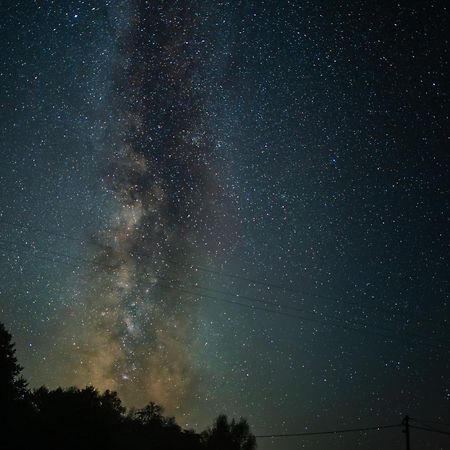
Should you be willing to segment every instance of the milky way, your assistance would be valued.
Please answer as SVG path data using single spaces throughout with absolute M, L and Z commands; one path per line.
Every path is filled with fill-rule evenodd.
M 85 304 L 87 316 L 84 320 L 84 343 L 80 343 L 81 369 L 77 369 L 77 384 L 90 383 L 101 388 L 117 389 L 126 401 L 136 404 L 151 399 L 162 404 L 171 412 L 184 409 L 186 398 L 195 394 L 196 375 L 190 360 L 193 331 L 196 325 L 196 297 L 182 292 L 182 288 L 195 282 L 196 276 L 187 263 L 212 232 L 220 197 L 210 157 L 214 142 L 205 120 L 201 88 L 196 78 L 199 66 L 206 58 L 207 44 L 197 31 L 199 20 L 185 3 L 169 6 L 163 2 L 144 2 L 124 5 L 131 17 L 130 23 L 117 29 L 118 54 L 110 103 L 118 118 L 111 125 L 111 133 L 114 137 L 109 160 L 103 175 L 104 188 L 112 195 L 117 206 L 111 221 L 112 225 L 98 234 L 92 247 L 95 261 Z
M 115 389 L 129 408 L 155 400 L 184 425 L 204 430 L 219 413 L 247 418 L 256 434 L 294 433 L 399 423 L 405 415 L 449 423 L 449 268 L 450 167 L 448 163 L 448 29 L 449 13 L 447 2 L 309 1 L 191 1 L 85 0 L 77 2 L 19 0 L 5 3 L 0 19 L 0 37 L 4 44 L 0 64 L 0 188 L 0 319 L 14 336 L 19 360 L 31 388 L 94 384 L 99 389 Z M 378 432 L 258 441 L 259 449 L 402 448 L 404 435 L 395 429 Z M 415 430 L 413 447 L 433 450 L 449 446 L 436 435 Z

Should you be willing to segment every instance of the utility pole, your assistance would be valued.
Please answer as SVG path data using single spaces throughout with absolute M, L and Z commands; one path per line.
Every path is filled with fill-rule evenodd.
M 410 434 L 409 419 L 410 419 L 408 415 L 406 415 L 402 421 L 402 426 L 403 424 L 404 428 L 401 432 L 405 433 L 406 441 L 406 450 L 410 450 Z

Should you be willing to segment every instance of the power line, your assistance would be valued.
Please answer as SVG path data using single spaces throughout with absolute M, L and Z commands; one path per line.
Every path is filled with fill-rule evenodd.
M 344 429 L 332 430 L 312 432 L 288 433 L 273 434 L 265 435 L 255 435 L 256 438 L 275 438 L 294 437 L 313 436 L 322 435 L 339 434 L 359 432 L 372 431 L 378 431 L 383 429 L 396 428 L 400 427 L 402 424 L 394 424 L 392 425 L 383 425 L 371 427 Z
M 390 340 L 397 340 L 404 341 L 408 338 L 399 336 L 383 334 L 376 331 L 371 331 L 365 324 L 365 328 L 360 328 L 349 325 L 342 324 L 332 320 L 323 320 L 316 318 L 307 317 L 289 313 L 279 310 L 268 309 L 263 307 L 260 307 L 222 298 L 195 292 L 182 288 L 181 289 L 170 285 L 166 285 L 166 289 L 172 289 L 189 294 L 211 299 L 218 301 L 232 304 L 252 310 L 260 310 L 268 313 L 272 313 L 292 318 L 295 318 L 304 321 L 316 322 L 322 325 L 332 326 L 350 331 L 356 332 L 362 334 L 371 335 L 384 338 Z M 450 351 L 450 348 L 435 344 L 424 342 L 416 342 L 416 344 L 443 350 Z M 372 327 L 376 330 L 378 327 Z
M 389 314 L 392 314 L 392 310 L 378 305 L 376 306 L 366 304 L 362 305 L 357 302 L 342 299 L 341 297 L 327 296 L 314 292 L 298 288 L 292 288 L 272 283 L 265 282 L 229 272 L 215 270 L 192 264 L 192 265 L 180 263 L 172 260 L 168 260 L 173 264 L 188 268 L 193 268 L 203 272 L 230 278 L 237 279 L 256 285 L 259 285 L 267 288 L 271 288 L 282 291 L 284 293 L 289 293 L 293 295 L 307 296 L 311 296 L 327 300 L 331 300 L 336 302 L 351 305 L 360 308 L 367 308 L 378 312 L 383 311 Z
M 260 307 L 218 297 L 191 291 L 184 288 L 178 288 L 171 285 L 166 285 L 164 289 L 171 289 L 197 296 L 210 299 L 243 307 L 253 310 L 259 310 L 268 313 L 276 314 L 298 319 L 304 321 L 308 321 L 317 323 L 328 326 L 332 326 L 362 334 L 371 335 L 390 340 L 399 340 L 404 341 L 406 337 L 395 335 L 384 334 L 377 331 L 372 331 L 367 324 L 362 324 L 365 328 L 359 328 L 345 322 L 334 319 L 322 319 L 302 316 L 297 314 L 293 314 L 280 310 L 269 309 L 266 307 Z M 416 335 L 414 337 L 427 340 L 430 342 L 416 342 L 416 344 L 433 348 L 450 351 L 449 347 L 432 343 L 431 339 L 423 336 Z M 49 251 L 52 254 L 61 257 L 78 260 L 96 265 L 105 267 L 109 269 L 114 269 L 114 267 L 97 262 Z M 7 251 L 15 253 L 21 249 L 18 249 L 4 246 L 4 241 L 0 239 L 0 247 Z M 388 329 L 384 329 L 381 327 L 371 326 L 375 330 L 380 329 L 383 331 L 394 332 L 394 330 Z M 261 299 L 257 299 L 264 304 L 271 303 Z M 48 258 L 39 257 L 42 259 L 47 259 L 54 263 L 55 261 Z M 309 314 L 318 314 L 307 311 L 300 311 Z M 43 252 L 45 250 L 38 249 L 31 250 Z M 30 250 L 30 248 L 25 246 L 25 249 Z M 32 256 L 40 257 L 37 255 L 33 254 Z M 195 288 L 200 288 L 197 286 L 191 286 Z M 163 279 L 161 276 L 156 278 Z M 158 284 L 161 288 L 161 283 Z
M 318 323 L 322 325 L 328 325 L 328 323 L 319 319 L 317 319 L 290 314 L 279 310 L 273 310 L 243 303 L 203 294 L 199 292 L 190 291 L 184 288 L 178 288 L 171 285 L 165 285 L 160 283 L 157 287 L 167 290 L 175 290 L 194 296 L 230 304 L 248 309 L 254 311 L 256 310 L 279 315 L 286 316 L 292 318 L 296 318 L 300 320 Z M 345 327 L 345 329 L 365 334 L 369 334 L 393 340 L 390 336 L 355 328 Z M 21 251 L 20 249 L 10 248 L 3 246 L 5 245 L 0 244 L 0 249 L 15 254 Z M 56 261 L 33 253 L 32 256 L 39 259 L 49 261 L 54 263 Z M 64 261 L 62 262 L 71 266 L 72 266 L 69 262 Z M 66 254 L 65 257 L 69 257 Z
M 2 239 L 0 239 L 0 244 L 7 244 L 20 245 L 28 250 L 39 251 L 52 255 L 62 258 L 65 258 L 82 262 L 86 264 L 90 264 L 102 267 L 113 270 L 117 267 L 105 264 L 91 259 L 87 259 L 79 257 L 73 255 L 69 255 L 62 253 L 56 252 L 48 249 L 44 250 L 38 248 L 30 247 L 25 244 L 21 243 L 16 243 Z
M 296 314 L 291 314 L 284 311 L 269 309 L 265 307 L 259 307 L 217 297 L 187 290 L 186 288 L 181 289 L 170 285 L 165 288 L 174 289 L 192 295 L 194 295 L 247 308 L 253 310 L 259 310 L 268 313 L 276 314 L 298 319 L 304 321 L 316 322 L 322 325 L 331 325 L 343 329 L 363 334 L 376 336 L 391 340 L 399 340 L 404 341 L 406 338 L 399 336 L 380 333 L 376 331 L 372 331 L 367 324 L 362 324 L 364 328 L 360 328 L 335 319 L 323 319 L 307 317 Z M 72 259 L 110 269 L 114 269 L 114 267 L 102 263 L 52 251 L 46 250 L 47 253 L 68 259 Z M 417 344 L 434 348 L 441 350 L 445 350 L 450 351 L 450 347 L 445 346 L 432 343 L 431 339 L 420 335 L 416 335 L 412 337 L 428 340 L 430 342 L 416 342 Z M 372 329 L 393 332 L 395 331 L 384 327 L 372 326 Z M 24 246 L 26 250 L 31 250 L 45 252 L 45 250 L 37 249 Z M 265 304 L 270 303 L 264 300 L 253 298 L 253 301 L 258 301 Z M 296 309 L 300 312 L 310 314 L 318 314 L 307 311 Z M 3 247 L 4 250 L 11 251 L 17 251 L 17 249 Z M 0 244 L 11 243 L 0 239 Z M 191 286 L 197 288 L 197 286 Z
M 323 313 L 311 312 L 275 301 L 269 301 L 265 299 L 259 299 L 252 297 L 240 295 L 195 285 L 194 288 L 215 291 L 223 295 L 231 295 L 234 297 L 241 298 L 266 304 L 270 303 L 278 307 L 282 307 L 288 309 L 298 312 L 317 315 L 318 313 L 323 317 L 328 315 Z M 186 267 L 193 268 L 212 273 L 242 279 L 254 283 L 262 284 L 267 287 L 270 284 L 265 284 L 259 281 L 233 274 L 220 272 L 215 270 L 183 264 L 171 260 L 172 263 Z M 104 267 L 113 271 L 116 267 L 95 261 L 56 252 L 46 249 L 47 253 L 55 255 L 59 257 L 73 259 L 89 264 Z M 51 231 L 40 228 L 33 228 L 28 225 L 20 225 L 20 228 L 29 229 L 36 231 L 41 231 L 51 235 L 55 235 L 78 242 L 79 241 L 66 234 L 60 233 L 55 231 Z M 404 332 L 404 334 L 417 339 L 431 340 L 431 338 L 416 333 Z M 344 323 L 342 326 L 355 331 L 362 332 L 363 330 L 348 325 L 347 321 L 343 321 L 337 318 L 337 323 Z M 378 325 L 377 329 L 395 334 L 396 330 Z M 270 285 L 274 288 L 290 291 L 293 293 L 297 291 L 277 285 Z M 328 319 L 323 323 L 330 324 L 335 324 L 336 319 Z M 11 226 L 17 225 L 3 220 L 0 221 Z M 442 349 L 442 345 L 435 345 L 436 348 Z M 361 324 L 366 329 L 368 324 Z M 348 302 L 346 303 L 355 304 L 360 305 L 354 302 Z M 306 318 L 297 317 L 305 321 Z M 328 298 L 328 297 L 318 295 L 319 297 Z M 436 340 L 442 343 L 441 338 Z M 347 301 L 340 300 L 343 304 Z M 39 249 L 32 249 L 39 251 L 44 251 Z M 4 240 L 2 242 L 12 243 Z M 146 257 L 150 255 L 143 253 Z M 280 312 L 271 310 L 270 312 Z M 380 336 L 386 337 L 384 334 Z M 434 344 L 427 344 L 432 346 Z M 238 304 L 238 302 L 233 303 Z
M 206 273 L 243 280 L 254 284 L 279 290 L 301 296 L 301 300 L 304 300 L 304 295 L 307 295 L 327 300 L 332 300 L 339 303 L 355 306 L 360 309 L 366 308 L 378 312 L 382 311 L 388 314 L 392 315 L 392 310 L 378 305 L 363 305 L 355 301 L 344 300 L 340 297 L 325 296 L 314 292 L 302 290 L 298 288 L 294 289 L 284 286 L 253 279 L 233 273 L 215 270 L 192 264 L 184 264 L 174 260 L 168 259 L 172 264 L 187 268 L 199 270 Z M 79 240 L 72 237 L 69 234 L 37 227 L 32 228 L 30 225 L 16 224 L 0 219 L 0 221 L 11 226 L 19 226 L 20 228 L 43 232 L 49 235 L 53 235 L 69 239 L 79 244 Z M 449 341 L 436 337 L 429 337 L 407 331 L 402 333 L 416 339 L 433 339 L 437 342 L 446 345 Z M 248 296 L 226 292 L 225 295 L 230 295 L 252 301 L 261 302 L 261 300 L 257 300 Z M 110 269 L 116 268 L 93 260 L 92 264 Z M 396 330 L 378 325 L 377 328 L 384 331 L 396 333 Z M 148 252 L 140 252 L 135 254 L 140 256 L 153 257 Z M 288 306 L 284 304 L 283 307 L 287 309 L 304 311 L 290 305 Z M 275 301 L 267 301 L 263 301 L 278 306 L 282 303 Z M 414 313 L 407 312 L 422 320 L 421 316 Z M 313 313 L 309 312 L 309 314 L 319 314 L 323 316 L 325 313 Z M 82 258 L 76 258 L 83 262 L 87 261 Z M 203 287 L 202 289 L 211 290 L 213 289 Z M 68 257 L 60 254 L 59 256 Z M 363 326 L 368 326 L 364 323 Z
M 34 232 L 41 232 L 51 236 L 61 237 L 62 238 L 71 240 L 77 243 L 80 243 L 79 239 L 75 238 L 71 236 L 67 233 L 63 233 L 55 230 L 51 230 L 39 227 L 34 227 L 30 225 L 26 224 L 19 224 L 2 219 L 0 219 L 0 223 L 23 229 L 27 229 Z
M 360 308 L 365 308 L 373 310 L 377 312 L 382 311 L 388 314 L 392 314 L 392 310 L 378 305 L 362 305 L 356 301 L 344 300 L 340 297 L 328 296 L 298 288 L 293 288 L 254 279 L 230 272 L 220 271 L 204 267 L 200 265 L 181 263 L 172 259 L 168 259 L 172 264 L 187 268 L 194 269 L 207 273 L 230 278 L 237 279 L 268 288 L 271 288 L 295 295 L 299 295 L 303 297 L 304 295 L 311 296 L 327 300 L 331 300 L 345 304 L 351 305 Z M 31 227 L 30 225 L 18 224 L 1 219 L 0 218 L 0 223 L 2 223 L 20 228 L 44 233 L 72 240 L 79 243 L 79 241 L 68 234 L 42 228 L 38 227 Z M 146 252 L 141 252 L 137 255 L 151 257 L 153 256 Z
M 266 283 L 238 275 L 205 268 L 201 266 L 190 265 L 171 260 L 168 260 L 172 263 L 179 266 L 195 269 L 208 273 L 240 279 L 256 284 L 262 285 L 266 287 L 272 287 L 276 289 L 280 289 L 286 292 L 304 295 L 306 294 L 322 298 L 356 306 L 359 308 L 365 307 L 376 311 L 381 310 L 391 314 L 392 311 L 379 306 L 365 305 L 363 306 L 359 303 L 335 297 L 328 297 L 315 293 L 292 289 L 284 286 Z M 61 237 L 79 243 L 78 239 L 76 239 L 67 234 L 28 225 L 16 224 L 0 219 L 0 223 L 18 227 Z M 288 309 L 304 313 L 305 311 L 290 305 L 282 304 L 277 301 L 272 301 L 257 299 L 247 296 L 216 290 L 222 294 L 229 295 L 253 301 L 267 303 L 271 303 L 279 307 L 281 306 Z M 112 270 L 116 267 L 93 261 L 87 260 L 83 258 L 70 256 L 48 250 L 48 253 L 65 258 L 72 258 L 77 259 L 82 262 L 104 267 Z M 429 337 L 415 333 L 404 331 L 403 334 L 418 339 L 432 339 Z M 377 328 L 387 332 L 396 333 L 396 330 L 386 327 L 378 325 Z M 448 342 L 434 336 L 433 339 L 445 345 Z M 145 256 L 149 257 L 153 256 L 145 252 L 137 253 L 138 256 Z M 325 313 L 306 312 L 310 314 L 319 314 L 323 317 Z M 211 291 L 213 288 L 199 287 Z M 346 323 L 347 322 L 337 319 L 339 321 Z M 365 323 L 363 326 L 367 326 Z
M 231 296 L 238 298 L 242 298 L 251 301 L 261 303 L 265 305 L 270 304 L 297 312 L 315 315 L 319 315 L 327 320 L 313 319 L 317 322 L 328 325 L 340 326 L 345 329 L 362 333 L 375 335 L 381 337 L 396 339 L 405 339 L 395 335 L 396 331 L 391 328 L 378 325 L 373 328 L 390 333 L 394 333 L 394 336 L 388 336 L 383 334 L 367 331 L 368 325 L 364 323 L 361 324 L 365 329 L 356 328 L 351 324 L 349 325 L 347 321 L 337 318 L 329 318 L 330 314 L 313 312 L 302 309 L 274 301 L 241 295 L 197 285 L 190 285 L 194 288 L 207 290 L 218 293 L 222 295 Z M 31 248 L 25 244 L 19 243 L 27 250 L 46 252 L 57 257 L 75 260 L 88 264 L 113 270 L 117 267 L 96 261 L 53 251 L 48 249 L 44 250 L 37 248 Z M 436 342 L 440 342 L 440 345 L 431 343 L 426 344 L 418 342 L 421 345 L 427 345 L 439 349 L 445 349 L 450 351 L 450 347 L 444 347 L 448 342 L 434 338 Z M 407 332 L 403 332 L 404 335 L 417 339 L 428 340 L 433 343 L 432 338 L 415 333 Z M 272 310 L 264 309 L 265 311 L 278 314 L 287 315 L 287 313 L 276 310 Z M 19 244 L 0 239 L 0 244 L 10 244 L 17 245 Z M 291 317 L 296 317 L 302 320 L 314 320 L 304 317 L 291 315 Z M 180 282 L 180 280 L 171 280 L 161 277 L 157 278 L 172 282 Z M 235 301 L 234 304 L 242 306 L 246 305 Z M 14 251 L 14 249 L 9 248 L 4 248 L 5 250 Z M 220 301 L 224 300 L 209 296 L 209 297 Z M 35 255 L 33 255 L 41 259 L 43 258 Z M 71 265 L 65 261 L 61 262 Z M 191 293 L 195 295 L 200 295 L 197 293 Z M 261 310 L 261 308 L 252 308 L 257 309 Z
M 423 427 L 414 425 L 410 425 L 410 428 L 417 429 L 419 430 L 433 432 L 450 436 L 450 432 L 445 431 L 430 427 Z
M 450 423 L 447 423 L 439 421 L 433 421 L 420 419 L 412 418 L 410 419 L 413 421 L 427 424 L 431 424 L 443 426 L 450 427 Z
M 349 323 L 345 320 L 333 318 L 330 314 L 318 313 L 286 305 L 282 303 L 277 303 L 258 298 L 238 295 L 234 295 L 228 292 L 223 291 L 196 285 L 189 285 L 190 287 L 195 288 L 212 291 L 224 295 L 233 295 L 233 297 L 245 299 L 267 305 L 269 304 L 304 314 L 318 315 L 327 320 L 321 319 L 317 319 L 318 321 L 322 320 L 323 323 L 335 325 L 336 326 L 341 325 L 347 327 L 351 327 L 350 330 L 356 331 L 355 325 L 358 326 L 368 327 L 367 323 L 355 324 Z M 403 335 L 419 339 L 432 341 L 433 340 L 429 337 L 414 333 L 404 332 Z M 376 327 L 371 327 L 383 331 L 393 333 L 395 337 L 396 330 L 386 327 L 377 325 Z M 444 345 L 435 344 L 437 348 L 450 350 L 450 347 L 444 347 L 449 343 L 439 339 L 435 341 Z M 183 282 L 180 280 L 172 280 L 161 277 L 158 279 L 172 282 L 181 283 Z M 279 310 L 269 310 L 275 312 L 283 312 Z M 302 316 L 291 315 L 291 317 L 300 317 Z M 303 317 L 302 320 L 309 320 Z M 220 299 L 210 296 L 210 298 Z M 364 331 L 364 329 L 359 329 L 357 330 Z M 288 313 L 284 313 L 285 316 Z

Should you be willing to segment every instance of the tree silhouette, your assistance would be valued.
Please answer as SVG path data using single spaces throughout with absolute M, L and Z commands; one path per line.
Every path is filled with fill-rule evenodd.
M 105 447 L 116 448 L 117 441 L 116 436 L 123 424 L 125 409 L 122 405 L 120 400 L 115 392 L 105 391 L 102 395 L 93 387 L 89 386 L 83 389 L 72 387 L 68 389 L 58 389 L 51 391 L 43 387 L 33 392 L 31 396 L 33 406 L 36 412 L 38 425 L 36 431 L 36 436 L 41 444 L 50 449 L 55 448 L 88 448 L 92 447 L 101 448 Z
M 12 341 L 12 336 L 6 329 L 2 323 L 0 323 L 0 397 L 3 402 L 10 402 L 23 400 L 26 394 L 26 383 L 22 376 L 21 377 L 22 368 L 18 363 L 15 354 L 15 345 Z
M 251 434 L 249 426 L 246 420 L 242 418 L 237 422 L 233 419 L 230 423 L 226 415 L 219 415 L 216 420 L 212 428 L 208 429 L 202 434 L 204 443 L 207 449 L 222 450 L 254 450 L 256 447 L 256 440 L 253 434 Z
M 0 448 L 14 448 L 13 443 L 16 439 L 15 437 L 19 431 L 19 424 L 28 421 L 32 412 L 27 397 L 27 383 L 21 375 L 22 368 L 18 363 L 15 354 L 15 345 L 12 341 L 12 336 L 6 329 L 2 323 L 0 323 L 0 406 L 0 429 L 4 430 L 0 434 Z
M 135 413 L 136 418 L 144 425 L 148 425 L 155 424 L 161 425 L 164 423 L 165 419 L 163 415 L 163 408 L 151 401 L 149 404 Z
M 43 387 L 30 391 L 21 375 L 22 367 L 18 364 L 11 335 L 0 322 L 0 450 L 27 450 L 31 448 L 44 448 L 48 450 L 69 450 L 88 449 L 103 450 L 121 450 L 125 448 L 163 450 L 252 450 L 256 448 L 255 438 L 250 432 L 248 424 L 244 419 L 229 422 L 226 416 L 219 416 L 212 427 L 200 435 L 192 430 L 183 430 L 176 422 L 174 418 L 165 416 L 163 407 L 151 402 L 141 409 L 127 412 L 116 392 L 108 391 L 101 393 L 91 386 L 82 389 L 75 387 L 51 390 Z

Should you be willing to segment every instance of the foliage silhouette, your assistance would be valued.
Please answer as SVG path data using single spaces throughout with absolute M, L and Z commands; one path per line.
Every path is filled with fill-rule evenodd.
M 184 430 L 178 425 L 173 417 L 165 417 L 163 407 L 151 402 L 143 408 L 127 412 L 116 392 L 106 391 L 100 394 L 92 385 L 82 389 L 74 387 L 50 390 L 45 387 L 29 390 L 25 381 L 21 375 L 22 367 L 18 364 L 11 335 L 0 322 L 0 450 L 23 450 L 33 448 L 44 448 L 49 450 L 102 449 L 115 450 L 127 448 L 161 450 L 252 450 L 256 448 L 255 438 L 250 432 L 249 425 L 244 419 L 228 421 L 227 417 L 223 415 L 218 417 L 211 428 L 200 434 L 190 430 Z
M 233 419 L 230 423 L 226 415 L 219 415 L 214 424 L 213 427 L 202 433 L 203 440 L 206 447 L 206 449 L 223 450 L 254 450 L 256 447 L 256 441 L 254 435 L 251 434 L 249 426 L 246 420 L 242 418 L 237 422 Z
M 15 354 L 15 345 L 12 341 L 12 336 L 6 329 L 2 323 L 0 323 L 0 397 L 3 402 L 10 402 L 23 400 L 26 394 L 26 382 L 21 376 L 22 368 L 18 363 Z
M 2 323 L 0 323 L 0 431 L 0 449 L 7 448 L 16 448 L 17 442 L 13 445 L 9 436 L 18 436 L 22 431 L 22 423 L 30 421 L 32 414 L 32 409 L 29 400 L 27 387 L 27 383 L 21 375 L 22 368 L 18 363 L 15 354 L 15 346 L 12 340 L 12 336 L 6 329 Z

